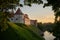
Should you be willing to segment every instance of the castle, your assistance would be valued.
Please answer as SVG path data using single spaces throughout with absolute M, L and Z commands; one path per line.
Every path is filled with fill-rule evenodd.
M 28 25 L 33 25 L 37 26 L 37 20 L 30 20 L 27 14 L 23 14 L 21 10 L 20 9 L 21 8 L 18 8 L 15 14 L 13 10 L 10 14 L 10 18 L 8 19 L 12 22 L 17 23 L 22 23 Z

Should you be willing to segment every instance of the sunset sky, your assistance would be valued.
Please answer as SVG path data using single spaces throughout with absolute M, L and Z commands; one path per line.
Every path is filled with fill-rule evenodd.
M 28 14 L 28 15 L 30 19 L 32 19 L 36 20 L 34 19 L 38 20 L 38 22 L 46 23 L 49 22 L 54 22 L 54 12 L 52 11 L 52 7 L 51 6 L 49 7 L 43 8 L 43 4 L 37 5 L 39 4 L 32 4 L 32 6 L 31 7 L 27 6 L 20 7 L 20 9 L 21 9 L 23 13 Z M 23 3 L 23 0 L 20 2 Z M 42 0 L 45 2 L 47 1 Z

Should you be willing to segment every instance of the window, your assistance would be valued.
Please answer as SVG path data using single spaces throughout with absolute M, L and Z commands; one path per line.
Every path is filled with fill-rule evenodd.
M 13 18 L 10 19 L 13 20 Z
M 18 18 L 15 19 L 18 20 Z

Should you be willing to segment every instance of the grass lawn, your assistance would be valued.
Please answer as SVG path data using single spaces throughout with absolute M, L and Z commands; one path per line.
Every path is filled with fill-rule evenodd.
M 34 32 L 32 31 L 36 29 L 37 28 L 32 28 L 34 29 L 26 27 L 26 25 L 20 24 L 22 25 L 17 25 L 13 23 L 9 22 L 8 21 L 8 26 L 9 26 L 7 30 L 3 32 L 0 32 L 0 36 L 1 40 L 45 40 L 43 38 L 36 33 L 36 31 Z

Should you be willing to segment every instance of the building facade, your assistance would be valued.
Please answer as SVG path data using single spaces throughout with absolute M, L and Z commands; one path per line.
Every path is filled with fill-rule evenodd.
M 22 23 L 28 25 L 33 25 L 37 27 L 37 20 L 30 20 L 27 14 L 23 14 L 21 10 L 20 9 L 19 7 L 16 12 L 15 14 L 13 10 L 12 11 L 9 16 L 11 17 L 7 18 L 11 21 L 10 22 L 18 23 Z
M 30 20 L 30 24 L 37 27 L 37 20 Z
M 28 25 L 30 25 L 30 20 L 27 14 L 23 14 L 20 9 L 19 7 L 16 12 L 15 14 L 13 11 L 10 13 L 11 18 L 10 16 L 9 20 L 12 22 L 17 23 L 22 23 Z
M 24 23 L 28 25 L 30 25 L 30 20 L 27 14 L 24 14 Z
M 23 21 L 24 17 L 24 15 L 21 11 L 19 7 L 17 11 L 15 12 L 17 13 L 11 13 L 11 15 L 14 14 L 11 18 L 9 18 L 10 21 L 16 23 L 24 23 L 24 19 Z

